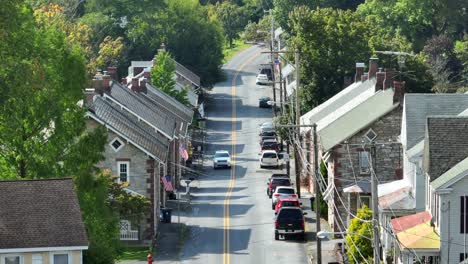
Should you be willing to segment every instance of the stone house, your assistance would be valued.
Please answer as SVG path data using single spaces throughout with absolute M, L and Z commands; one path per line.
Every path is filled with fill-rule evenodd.
M 83 251 L 88 249 L 88 240 L 77 196 L 75 192 L 73 180 L 68 178 L 60 179 L 29 180 L 9 181 L 0 181 L 0 263 L 17 264 L 26 264 L 30 263 L 39 264 L 83 264 Z
M 369 74 L 363 74 L 365 64 L 357 63 L 355 82 L 333 97 L 301 117 L 301 125 L 317 124 L 317 142 L 313 142 L 313 136 L 310 128 L 301 128 L 307 152 L 301 157 L 303 165 L 301 171 L 302 178 L 308 180 L 313 179 L 313 145 L 317 144 L 319 151 L 318 160 L 324 162 L 327 168 L 328 178 L 327 182 L 320 180 L 321 190 L 324 194 L 324 198 L 328 201 L 328 221 L 335 232 L 345 231 L 358 208 L 365 204 L 370 207 L 370 184 L 371 174 L 375 175 L 378 182 L 382 183 L 392 181 L 402 177 L 402 149 L 397 137 L 400 131 L 402 107 L 404 91 L 404 82 L 393 81 L 394 70 L 378 71 L 377 60 L 372 58 L 369 63 Z
M 395 240 L 394 238 L 395 234 L 391 230 L 391 219 L 426 211 L 426 193 L 427 184 L 425 180 L 423 166 L 423 154 L 425 139 L 426 124 L 428 116 L 440 115 L 451 116 L 468 116 L 468 94 L 406 94 L 403 107 L 402 120 L 400 138 L 403 150 L 403 179 L 388 183 L 378 185 L 379 203 L 379 212 L 380 222 L 382 226 L 382 243 L 384 260 L 387 264 L 387 255 L 393 255 Z
M 415 262 L 434 263 L 462 263 L 468 256 L 466 248 L 466 237 L 468 222 L 468 191 L 468 116 L 429 116 L 427 119 L 423 146 L 422 177 L 426 183 L 424 192 L 425 210 L 415 214 L 396 218 L 391 220 L 391 230 L 396 238 L 394 250 L 394 260 L 399 263 L 411 263 Z
M 147 83 L 145 78 L 135 79 L 127 86 L 112 80 L 110 76 L 105 73 L 96 75 L 93 81 L 94 89 L 87 89 L 86 100 L 89 130 L 103 124 L 108 130 L 108 143 L 105 149 L 104 160 L 97 167 L 110 169 L 114 175 L 118 176 L 119 181 L 128 183 L 127 191 L 149 198 L 153 205 L 151 214 L 144 225 L 129 219 L 121 219 L 121 240 L 130 240 L 151 241 L 154 237 L 158 223 L 160 205 L 164 206 L 168 193 L 172 193 L 177 185 L 179 167 L 181 156 L 181 141 L 186 135 L 194 112 Z

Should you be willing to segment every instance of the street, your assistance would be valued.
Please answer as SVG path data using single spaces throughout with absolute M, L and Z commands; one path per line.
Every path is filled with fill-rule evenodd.
M 210 96 L 210 103 L 207 109 L 208 155 L 204 175 L 199 177 L 199 186 L 193 196 L 191 213 L 183 219 L 191 229 L 180 253 L 180 261 L 186 263 L 306 263 L 305 243 L 291 239 L 274 241 L 274 214 L 271 208 L 271 201 L 266 194 L 266 181 L 273 170 L 260 169 L 258 160 L 259 146 L 258 132 L 260 123 L 272 120 L 272 109 L 263 109 L 258 107 L 258 99 L 262 96 L 272 96 L 271 86 L 255 86 L 255 79 L 260 63 L 268 63 L 267 54 L 261 54 L 261 48 L 254 46 L 237 55 L 223 67 L 226 74 L 226 81 L 216 84 Z M 232 169 L 212 169 L 211 157 L 216 150 L 229 150 L 233 164 Z

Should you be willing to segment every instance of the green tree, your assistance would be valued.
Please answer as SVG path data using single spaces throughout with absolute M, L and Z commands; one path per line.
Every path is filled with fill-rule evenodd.
M 367 260 L 372 259 L 373 254 L 372 241 L 373 234 L 372 231 L 372 222 L 364 222 L 372 219 L 372 211 L 365 204 L 357 213 L 357 218 L 352 219 L 345 238 L 347 247 L 347 254 L 349 262 L 358 264 L 366 261 Z
M 234 39 L 238 38 L 239 34 L 246 24 L 247 19 L 246 18 L 246 14 L 243 8 L 229 1 L 225 1 L 223 2 L 219 2 L 214 5 L 214 10 L 217 18 L 223 26 L 224 32 L 229 44 L 229 47 L 232 48 L 233 42 Z
M 354 74 L 353 66 L 357 61 L 361 61 L 370 57 L 371 52 L 368 42 L 371 29 L 370 25 L 352 11 L 337 10 L 329 8 L 312 10 L 306 7 L 301 7 L 294 10 L 291 14 L 291 39 L 292 47 L 297 48 L 301 51 L 301 80 L 302 84 L 301 93 L 301 111 L 306 112 L 314 106 L 319 104 L 343 89 L 344 85 L 344 77 L 346 76 L 351 78 Z
M 454 52 L 456 56 L 462 65 L 463 69 L 462 69 L 460 78 L 461 80 L 461 86 L 462 86 L 459 90 L 460 92 L 467 91 L 468 91 L 468 36 L 465 36 L 463 40 L 457 41 L 456 41 L 454 49 Z
M 164 51 L 159 51 L 155 58 L 156 62 L 151 71 L 151 83 L 162 91 L 178 100 L 180 102 L 186 105 L 190 105 L 187 96 L 187 88 L 181 91 L 176 90 L 175 86 L 176 84 L 174 77 L 176 69 L 176 65 L 169 52 L 162 50 Z

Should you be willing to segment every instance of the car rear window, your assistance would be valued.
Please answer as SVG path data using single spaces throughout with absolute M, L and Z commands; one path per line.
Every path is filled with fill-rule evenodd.
M 274 142 L 268 141 L 267 142 L 263 142 L 263 147 L 276 147 L 277 143 L 278 142 Z
M 273 179 L 273 184 L 277 185 L 288 186 L 290 185 L 290 180 L 288 179 Z
M 298 207 L 298 202 L 296 201 L 283 201 L 282 204 L 282 206 L 287 207 L 289 206 L 294 207 Z
M 215 157 L 218 158 L 225 157 L 229 157 L 229 154 L 227 153 L 215 153 Z
M 282 209 L 279 213 L 278 217 L 285 218 L 298 219 L 302 219 L 302 212 L 300 210 L 292 209 Z
M 263 158 L 277 158 L 277 154 L 276 153 L 268 152 L 270 153 L 265 153 L 263 154 Z
M 281 188 L 277 190 L 278 193 L 289 194 L 294 194 L 294 189 L 285 188 Z

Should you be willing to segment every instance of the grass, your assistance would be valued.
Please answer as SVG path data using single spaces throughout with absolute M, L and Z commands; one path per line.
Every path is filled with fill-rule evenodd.
M 125 247 L 121 249 L 117 258 L 118 261 L 132 260 L 145 261 L 147 260 L 147 256 L 149 251 L 149 247 Z
M 234 55 L 246 49 L 252 45 L 253 44 L 250 44 L 244 43 L 244 41 L 240 39 L 236 39 L 233 43 L 233 47 L 231 48 L 230 49 L 229 44 L 226 45 L 223 51 L 224 56 L 223 63 L 225 63 L 231 59 Z

